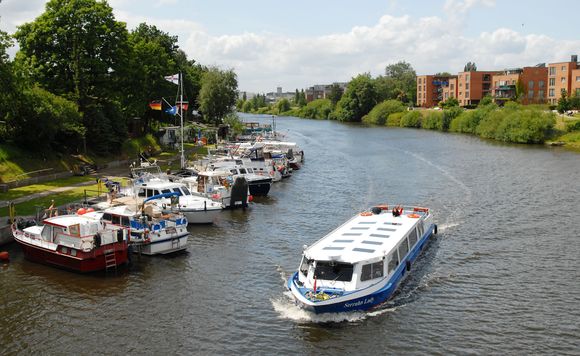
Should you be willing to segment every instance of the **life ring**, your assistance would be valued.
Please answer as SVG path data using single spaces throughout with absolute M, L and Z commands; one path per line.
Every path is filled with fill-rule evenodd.
M 372 212 L 366 211 L 365 212 L 361 212 L 360 215 L 361 216 L 372 216 L 373 214 Z
M 420 218 L 420 216 L 421 215 L 417 214 L 411 213 L 413 214 L 407 214 L 407 217 L 412 218 Z

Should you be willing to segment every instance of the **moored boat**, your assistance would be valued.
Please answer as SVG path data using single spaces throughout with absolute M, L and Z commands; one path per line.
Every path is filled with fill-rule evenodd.
M 309 247 L 305 247 L 299 269 L 288 279 L 287 286 L 299 306 L 316 313 L 341 312 L 370 309 L 388 300 L 404 278 L 432 235 L 438 233 L 429 209 L 418 207 L 389 207 L 384 205 L 374 207 L 368 211 L 358 214 Z
M 79 272 L 93 272 L 113 268 L 126 263 L 128 259 L 128 230 L 123 228 L 105 229 L 101 223 L 102 212 L 87 212 L 83 209 L 76 214 L 71 214 L 52 217 L 43 220 L 43 225 L 39 226 L 35 224 L 26 224 L 21 221 L 12 224 L 12 232 L 15 239 L 21 246 L 27 259 L 37 262 Z

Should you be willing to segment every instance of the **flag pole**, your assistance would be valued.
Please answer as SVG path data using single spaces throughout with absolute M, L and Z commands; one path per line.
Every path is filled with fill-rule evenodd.
M 185 169 L 184 143 L 184 129 L 183 124 L 184 126 L 183 119 L 183 84 L 182 73 L 180 70 L 179 74 L 180 92 L 180 108 L 181 130 L 181 169 Z

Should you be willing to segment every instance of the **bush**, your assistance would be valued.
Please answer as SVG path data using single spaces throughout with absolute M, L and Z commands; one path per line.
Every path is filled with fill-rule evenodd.
M 574 120 L 576 121 L 571 121 L 566 123 L 566 131 L 569 132 L 576 131 L 580 130 L 580 120 Z
M 544 142 L 547 135 L 554 126 L 555 122 L 555 118 L 553 114 L 532 108 L 524 108 L 519 105 L 508 103 L 503 109 L 490 112 L 487 116 L 482 119 L 476 131 L 480 136 L 506 142 L 523 143 L 540 143 Z
M 401 122 L 401 119 L 404 114 L 404 112 L 395 112 L 397 113 L 393 113 L 388 116 L 386 123 L 387 126 L 392 126 L 399 127 Z
M 384 125 L 386 122 L 389 115 L 393 113 L 399 112 L 403 112 L 406 110 L 406 106 L 401 102 L 397 100 L 388 100 L 380 103 L 373 107 L 373 109 L 366 115 L 362 117 L 362 122 L 369 124 Z
M 400 126 L 403 127 L 409 127 L 420 128 L 422 123 L 422 115 L 420 112 L 416 111 L 409 111 L 402 116 L 400 122 Z
M 318 99 L 308 103 L 307 105 L 300 109 L 299 116 L 301 117 L 315 119 L 321 119 L 325 120 L 329 118 L 329 116 L 332 111 L 332 102 L 328 99 Z
M 421 124 L 422 128 L 427 129 L 432 129 L 430 130 L 438 129 L 438 127 L 440 127 L 443 120 L 443 112 L 439 111 L 430 111 L 423 120 Z

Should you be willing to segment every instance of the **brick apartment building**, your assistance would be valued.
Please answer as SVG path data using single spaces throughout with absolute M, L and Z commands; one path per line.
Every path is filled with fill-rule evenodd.
M 513 69 L 509 69 L 493 76 L 493 85 L 492 96 L 495 102 L 500 103 L 509 100 L 513 100 L 517 99 L 519 94 L 522 104 L 540 104 L 546 102 L 546 92 L 548 76 L 548 69 L 544 64 L 540 64 L 534 67 L 528 67 Z M 518 93 L 518 84 L 522 93 Z
M 417 76 L 417 94 L 416 105 L 423 107 L 432 107 L 437 105 L 441 101 L 447 100 L 451 95 L 456 96 L 457 76 L 439 75 L 424 75 L 422 76 Z
M 578 55 L 572 55 L 570 62 L 549 63 L 548 68 L 548 102 L 551 104 L 556 105 L 561 96 L 562 90 L 565 90 L 568 96 L 577 94 L 577 90 L 580 86 L 580 80 L 579 75 L 580 63 L 578 63 Z
M 417 90 L 416 105 L 422 107 L 432 107 L 453 97 L 457 98 L 460 106 L 477 105 L 484 96 L 489 95 L 497 102 L 517 99 L 518 93 L 523 104 L 545 103 L 556 104 L 561 96 L 562 90 L 566 90 L 567 96 L 580 96 L 580 63 L 577 55 L 572 55 L 570 62 L 550 63 L 547 67 L 542 64 L 532 67 L 526 67 L 501 71 L 481 71 L 461 72 L 456 76 L 419 75 L 416 80 Z M 521 93 L 516 91 L 519 82 Z

